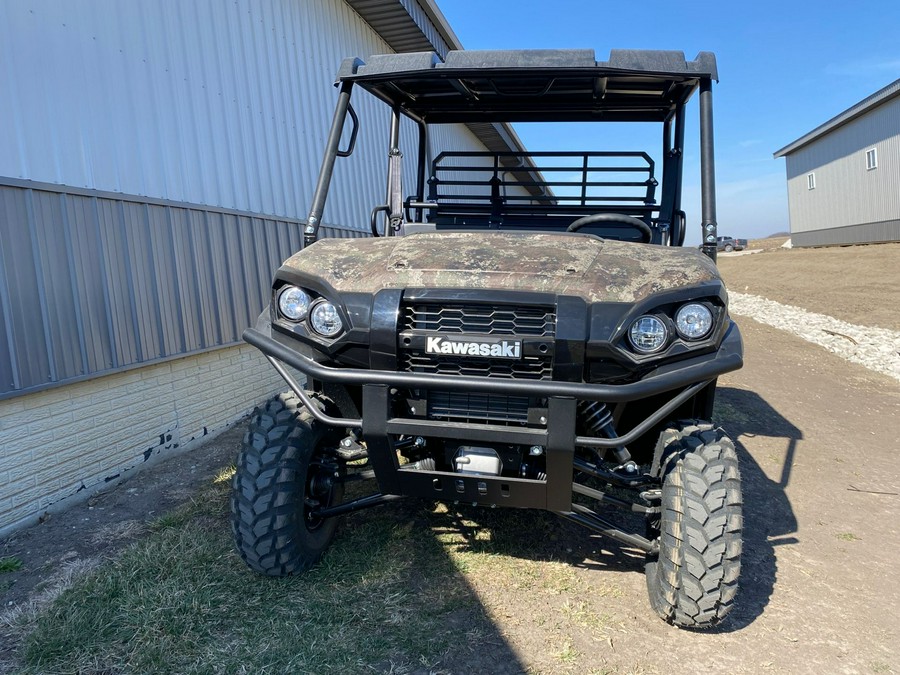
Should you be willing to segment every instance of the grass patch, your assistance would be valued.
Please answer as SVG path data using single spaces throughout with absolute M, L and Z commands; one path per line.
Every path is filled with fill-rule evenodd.
M 580 654 L 571 641 L 567 640 L 563 645 L 561 650 L 555 653 L 557 659 L 564 664 L 569 665 L 573 665 L 579 659 Z
M 0 574 L 14 572 L 22 568 L 23 563 L 18 557 L 12 556 L 7 556 L 3 557 L 0 557 Z
M 714 406 L 712 420 L 716 426 L 726 426 L 747 427 L 752 420 L 745 412 L 730 404 L 720 400 L 716 400 Z
M 281 579 L 266 578 L 249 571 L 233 551 L 227 519 L 227 481 L 219 481 L 182 508 L 155 521 L 147 535 L 113 560 L 79 579 L 35 619 L 24 648 L 25 673 L 142 672 L 213 673 L 238 672 L 344 673 L 381 671 L 408 672 L 436 660 L 453 647 L 465 643 L 465 635 L 485 621 L 480 605 L 429 528 L 408 522 L 423 510 L 412 503 L 399 507 L 408 511 L 402 518 L 388 511 L 370 511 L 346 520 L 334 544 L 317 568 L 300 577 Z
M 585 657 L 570 638 L 575 630 L 585 639 L 608 638 L 610 619 L 603 611 L 603 599 L 620 595 L 620 588 L 586 583 L 566 556 L 582 561 L 584 552 L 573 552 L 557 517 L 541 511 L 432 506 L 413 500 L 354 514 L 343 521 L 334 542 L 318 566 L 304 575 L 280 580 L 252 573 L 233 551 L 227 507 L 231 469 L 223 471 L 189 503 L 142 528 L 122 524 L 122 536 L 137 537 L 119 556 L 79 575 L 19 623 L 24 639 L 22 673 L 176 672 L 181 673 L 408 673 L 445 672 L 487 672 L 519 662 L 502 622 L 508 620 L 557 647 L 546 654 L 556 666 L 569 670 L 580 668 Z
M 143 522 L 132 519 L 131 519 L 105 525 L 99 528 L 91 534 L 90 539 L 92 543 L 97 544 L 113 541 L 123 541 L 136 538 L 141 535 L 147 530 L 147 526 Z
M 605 634 L 610 625 L 610 618 L 606 615 L 599 614 L 587 603 L 581 600 L 567 599 L 562 607 L 562 613 L 570 622 L 588 629 L 595 635 Z
M 861 540 L 860 538 L 854 534 L 850 532 L 840 533 L 836 534 L 836 538 L 842 541 L 852 542 Z

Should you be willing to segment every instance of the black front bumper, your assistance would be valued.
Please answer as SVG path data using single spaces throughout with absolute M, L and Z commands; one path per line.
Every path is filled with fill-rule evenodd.
M 739 369 L 743 363 L 742 341 L 737 326 L 731 323 L 718 351 L 661 367 L 640 381 L 617 385 L 537 380 L 522 380 L 468 377 L 325 366 L 301 354 L 272 337 L 270 324 L 261 321 L 257 329 L 247 329 L 242 337 L 265 354 L 319 421 L 336 426 L 361 428 L 381 493 L 488 505 L 539 508 L 563 512 L 571 511 L 571 485 L 575 446 L 613 447 L 631 442 L 664 419 L 680 405 L 720 375 Z M 447 438 L 463 441 L 541 446 L 546 454 L 546 481 L 431 471 L 413 471 L 400 468 L 392 439 L 400 435 Z M 548 399 L 548 424 L 539 428 L 520 428 L 497 425 L 393 417 L 390 388 L 475 392 L 539 397 Z M 670 402 L 649 414 L 642 423 L 617 440 L 576 436 L 577 400 L 588 400 L 612 403 L 633 401 L 680 389 Z M 362 420 L 328 417 L 315 407 L 280 364 L 286 364 L 314 380 L 362 388 Z
M 725 373 L 740 369 L 743 364 L 742 340 L 737 326 L 732 322 L 718 350 L 714 353 L 684 360 L 661 367 L 640 381 L 622 384 L 601 384 L 539 380 L 501 379 L 390 371 L 356 368 L 336 368 L 323 365 L 295 351 L 273 338 L 270 331 L 265 332 L 253 328 L 243 331 L 243 339 L 267 355 L 292 367 L 315 380 L 351 386 L 378 385 L 402 388 L 416 388 L 543 397 L 561 397 L 617 403 L 638 400 L 702 381 L 713 379 Z

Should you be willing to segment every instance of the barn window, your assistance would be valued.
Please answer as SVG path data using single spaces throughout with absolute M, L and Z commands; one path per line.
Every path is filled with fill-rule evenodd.
M 876 148 L 871 148 L 866 151 L 866 166 L 867 170 L 872 170 L 877 168 L 877 152 Z
M 815 189 L 815 174 L 810 172 L 807 176 L 807 180 L 808 190 L 811 190 Z

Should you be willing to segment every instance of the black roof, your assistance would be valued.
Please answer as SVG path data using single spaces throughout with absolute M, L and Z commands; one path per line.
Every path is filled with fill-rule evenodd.
M 608 61 L 596 61 L 594 50 L 536 50 L 490 51 L 463 50 L 449 52 L 443 60 L 434 52 L 380 55 L 370 57 L 367 62 L 351 58 L 344 61 L 338 74 L 338 82 L 352 81 L 385 101 L 429 122 L 604 120 L 611 121 L 662 121 L 669 117 L 677 104 L 686 102 L 703 79 L 718 79 L 714 53 L 700 52 L 694 61 L 687 61 L 681 51 L 612 50 Z

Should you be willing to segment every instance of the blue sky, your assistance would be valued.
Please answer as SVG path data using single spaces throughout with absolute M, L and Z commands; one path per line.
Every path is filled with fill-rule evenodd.
M 594 48 L 599 60 L 607 60 L 610 48 L 679 49 L 691 60 L 700 51 L 716 52 L 721 81 L 714 89 L 719 233 L 753 238 L 789 229 L 784 160 L 774 160 L 771 154 L 900 76 L 900 0 L 874 0 L 802 2 L 795 0 L 720 1 L 536 0 L 437 0 L 441 9 L 466 49 Z M 688 213 L 688 243 L 699 243 L 699 184 L 696 97 L 689 115 L 686 160 L 685 208 Z M 551 136 L 531 125 L 516 125 L 521 138 L 530 150 L 584 149 L 584 135 L 568 130 Z M 595 139 L 611 149 L 644 149 L 658 154 L 659 131 L 626 129 Z

